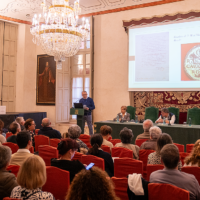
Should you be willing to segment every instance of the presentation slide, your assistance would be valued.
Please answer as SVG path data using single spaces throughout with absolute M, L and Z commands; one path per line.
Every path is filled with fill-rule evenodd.
M 200 21 L 193 21 L 181 23 L 154 26 L 150 27 L 134 28 L 129 28 L 129 91 L 187 91 L 198 90 L 200 87 Z

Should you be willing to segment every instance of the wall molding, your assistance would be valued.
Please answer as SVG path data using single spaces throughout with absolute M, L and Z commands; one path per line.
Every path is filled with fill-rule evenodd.
M 32 22 L 18 19 L 13 18 L 9 17 L 3 16 L 0 15 L 0 20 L 4 20 L 12 22 L 20 23 L 30 25 L 32 25 Z

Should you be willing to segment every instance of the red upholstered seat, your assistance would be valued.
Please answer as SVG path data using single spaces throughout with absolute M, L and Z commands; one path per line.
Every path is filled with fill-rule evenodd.
M 111 141 L 112 140 L 112 136 L 109 136 L 108 141 Z
M 5 142 L 7 143 L 3 143 L 3 145 L 10 147 L 12 151 L 12 154 L 16 153 L 19 148 L 17 144 L 9 142 Z
M 182 167 L 181 171 L 182 169 L 182 172 L 190 173 L 188 174 L 193 174 L 196 178 L 200 185 L 200 167 L 195 167 L 189 166 L 191 167 L 187 166 L 189 167 Z
M 91 163 L 95 163 L 95 166 L 101 168 L 103 170 L 105 170 L 104 159 L 91 155 L 82 155 L 81 160 L 82 163 L 88 165 Z
M 32 145 L 29 150 L 31 152 L 29 153 L 34 153 L 34 147 Z
M 169 184 L 162 184 L 154 183 L 150 183 L 148 186 L 148 194 L 149 200 L 188 200 L 190 199 L 190 195 L 188 191 L 185 190 Z
M 191 153 L 192 149 L 193 151 L 194 144 L 186 144 L 186 151 L 187 153 Z
M 7 132 L 6 135 L 6 139 L 14 134 L 10 133 L 12 132 Z
M 189 153 L 183 152 L 179 152 L 181 163 L 182 161 L 182 165 L 184 165 L 184 161 L 186 157 L 190 155 Z
M 38 131 L 41 129 L 35 129 L 35 135 L 38 135 Z
M 175 143 L 172 143 L 177 146 L 179 150 L 179 152 L 184 152 L 184 145 Z
M 121 143 L 121 140 L 119 139 L 111 139 L 110 141 L 114 146 L 118 143 Z
M 146 180 L 147 176 L 147 171 L 146 166 L 147 168 L 148 155 L 151 153 L 156 152 L 153 150 L 148 150 L 142 149 L 144 150 L 140 150 L 139 153 L 139 160 L 143 161 L 143 178 L 145 178 Z
M 75 152 L 75 154 L 72 160 L 79 160 L 81 163 L 81 158 L 83 154 L 78 152 Z
M 47 145 L 40 145 L 38 148 L 39 156 L 42 157 L 45 162 L 46 166 L 51 166 L 51 159 L 54 158 L 58 158 L 58 152 L 57 148 Z
M 42 188 L 42 191 L 44 191 L 50 192 L 54 195 L 55 199 L 64 200 L 65 198 L 70 185 L 70 174 L 68 171 L 62 170 L 58 168 L 50 166 L 48 166 L 46 167 L 47 175 L 47 180 L 45 184 Z
M 102 145 L 101 148 L 104 152 L 106 152 L 110 153 L 110 147 L 105 145 Z
M 9 165 L 6 169 L 7 171 L 11 171 L 11 173 L 12 173 L 17 177 L 18 172 L 20 167 L 19 165 Z
M 85 143 L 88 147 L 89 148 L 91 148 L 90 140 L 90 136 L 85 134 L 81 134 L 79 137 L 79 139 Z
M 124 157 L 133 158 L 133 151 L 122 147 L 113 147 L 112 150 L 112 155 L 111 153 L 112 157 L 118 157 L 123 158 Z
M 134 160 L 136 159 L 126 158 L 116 158 L 114 161 L 114 176 L 117 177 L 126 177 L 130 174 L 136 173 L 141 174 L 143 174 L 143 165 L 142 161 Z
M 36 135 L 35 138 L 35 149 L 36 153 L 38 150 L 38 146 L 41 145 L 49 145 L 49 137 L 48 137 L 41 135 Z
M 135 141 L 135 145 L 139 146 L 139 148 L 142 144 L 143 143 L 149 139 L 138 139 L 136 140 Z
M 116 196 L 120 198 L 122 200 L 129 200 L 127 192 L 128 183 L 128 179 L 126 178 L 119 178 L 113 177 L 111 178 L 114 184 Z
M 158 164 L 153 164 L 155 165 L 149 164 L 147 164 L 147 181 L 151 180 L 150 179 L 150 176 L 152 172 L 159 170 L 162 170 L 164 167 L 164 165 Z
M 50 139 L 50 146 L 56 147 L 57 148 L 58 147 L 58 143 L 62 142 L 61 141 L 60 139 Z

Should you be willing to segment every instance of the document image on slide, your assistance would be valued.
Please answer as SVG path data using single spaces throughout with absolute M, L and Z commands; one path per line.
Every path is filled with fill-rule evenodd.
M 146 82 L 165 81 L 169 81 L 169 33 L 167 32 L 162 32 L 160 33 L 156 33 L 140 35 L 136 35 L 135 40 L 135 81 L 138 82 Z
M 200 81 L 200 43 L 194 43 L 190 44 L 182 44 L 181 47 L 181 58 L 182 56 L 181 63 L 181 80 L 184 81 Z

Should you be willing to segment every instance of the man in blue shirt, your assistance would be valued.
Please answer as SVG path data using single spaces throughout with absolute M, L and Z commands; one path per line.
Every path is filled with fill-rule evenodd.
M 93 135 L 92 120 L 91 111 L 95 109 L 95 107 L 93 99 L 89 97 L 87 97 L 87 93 L 88 92 L 84 91 L 82 93 L 82 97 L 84 97 L 80 99 L 79 103 L 82 103 L 83 105 L 84 110 L 85 109 L 84 114 L 84 118 L 83 122 L 85 127 L 85 121 L 87 122 L 89 130 L 89 134 L 92 135 Z

